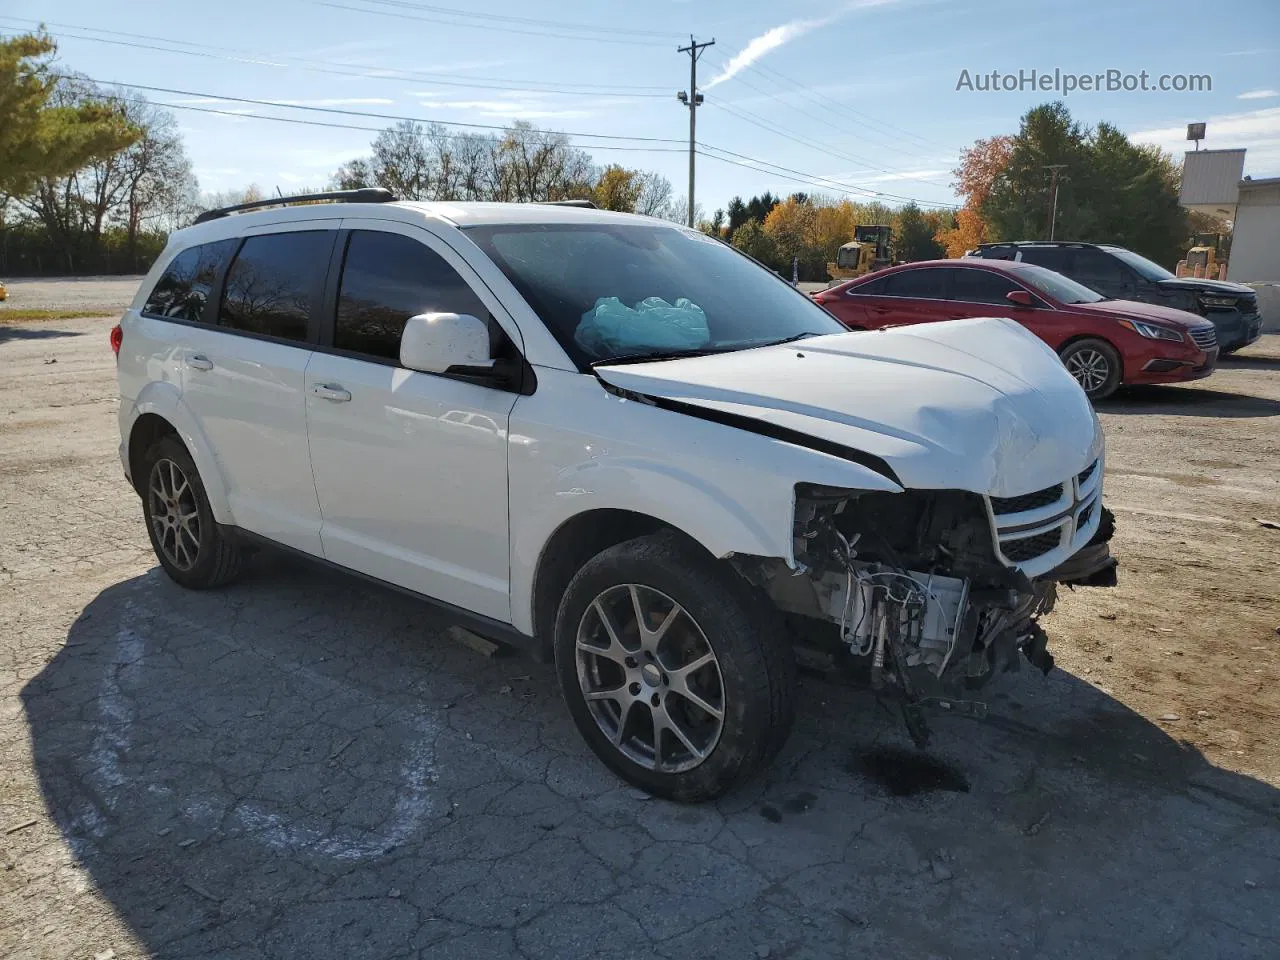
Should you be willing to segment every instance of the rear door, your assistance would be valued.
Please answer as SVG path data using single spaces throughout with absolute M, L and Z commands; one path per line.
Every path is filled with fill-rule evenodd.
M 951 270 L 935 267 L 926 267 L 896 272 L 883 277 L 882 293 L 865 304 L 868 316 L 868 327 L 875 328 L 930 322 L 956 318 L 955 306 L 948 302 L 948 278 Z
M 307 410 L 312 465 L 324 520 L 321 536 L 326 559 L 376 578 L 501 621 L 510 622 L 507 460 L 508 420 L 518 394 L 472 378 L 407 370 L 399 365 L 400 335 L 409 316 L 447 311 L 475 315 L 489 322 L 494 356 L 504 356 L 517 345 L 496 319 L 502 307 L 470 268 L 449 246 L 424 227 L 387 221 L 347 219 L 335 258 L 333 291 L 321 347 L 307 372 Z
M 1079 248 L 1074 251 L 1070 277 L 1110 299 L 1147 299 L 1140 296 L 1139 279 L 1136 273 L 1119 259 L 1102 250 L 1094 248 Z
M 305 418 L 304 375 L 319 333 L 318 312 L 339 221 L 310 220 L 255 228 L 246 234 L 228 268 L 213 313 L 214 324 L 191 328 L 183 349 L 183 399 L 209 440 L 227 483 L 229 504 L 240 527 L 305 552 L 321 556 L 319 504 L 310 466 Z

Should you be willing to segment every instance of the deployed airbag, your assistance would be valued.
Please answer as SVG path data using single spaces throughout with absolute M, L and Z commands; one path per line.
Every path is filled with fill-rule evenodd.
M 639 302 L 635 308 L 628 307 L 616 297 L 599 298 L 594 307 L 584 314 L 575 332 L 575 342 L 590 354 L 601 358 L 631 351 L 660 351 L 704 348 L 711 341 L 705 312 L 687 298 L 679 298 L 673 305 L 659 297 L 649 297 Z

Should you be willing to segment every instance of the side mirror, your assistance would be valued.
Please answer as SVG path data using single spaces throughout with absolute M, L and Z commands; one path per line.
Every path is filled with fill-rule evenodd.
M 429 373 L 439 373 L 465 368 L 462 372 L 490 371 L 496 362 L 490 355 L 490 337 L 486 323 L 473 315 L 450 313 L 434 313 L 413 316 L 405 323 L 400 344 L 400 364 L 409 369 Z
M 1014 290 L 1006 293 L 1006 299 L 1015 306 L 1028 307 L 1032 307 L 1034 304 L 1033 298 L 1029 292 L 1025 290 Z

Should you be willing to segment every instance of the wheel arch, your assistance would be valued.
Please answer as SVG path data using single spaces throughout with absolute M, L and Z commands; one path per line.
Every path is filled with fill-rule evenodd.
M 554 628 L 560 598 L 572 578 L 587 561 L 608 548 L 627 541 L 666 530 L 708 556 L 712 556 L 705 546 L 667 521 L 639 511 L 615 508 L 595 508 L 572 516 L 562 522 L 544 544 L 534 572 L 531 596 L 533 630 L 540 650 L 551 659 Z
M 1056 351 L 1060 358 L 1072 346 L 1083 341 L 1092 340 L 1098 341 L 1108 346 L 1115 352 L 1120 364 L 1120 382 L 1123 383 L 1127 374 L 1124 351 L 1108 337 L 1094 333 L 1081 333 L 1070 336 L 1058 346 Z
M 125 442 L 131 480 L 135 490 L 140 490 L 144 481 L 140 476 L 141 458 L 150 445 L 166 434 L 176 435 L 188 450 L 198 470 L 217 523 L 234 526 L 235 522 L 228 500 L 225 480 L 214 453 L 191 413 L 183 404 L 176 385 L 164 382 L 152 382 L 140 393 L 134 404 Z

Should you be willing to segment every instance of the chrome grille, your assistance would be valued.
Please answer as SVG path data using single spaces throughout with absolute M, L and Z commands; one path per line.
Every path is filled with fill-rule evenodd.
M 1005 498 L 997 497 L 991 497 L 992 510 L 995 514 L 1000 515 L 1018 513 L 1050 505 L 1056 502 L 1061 498 L 1063 485 L 1060 483 L 1028 494 Z
M 1203 350 L 1211 349 L 1217 345 L 1216 329 L 1211 325 L 1195 326 L 1189 331 L 1192 340 Z

